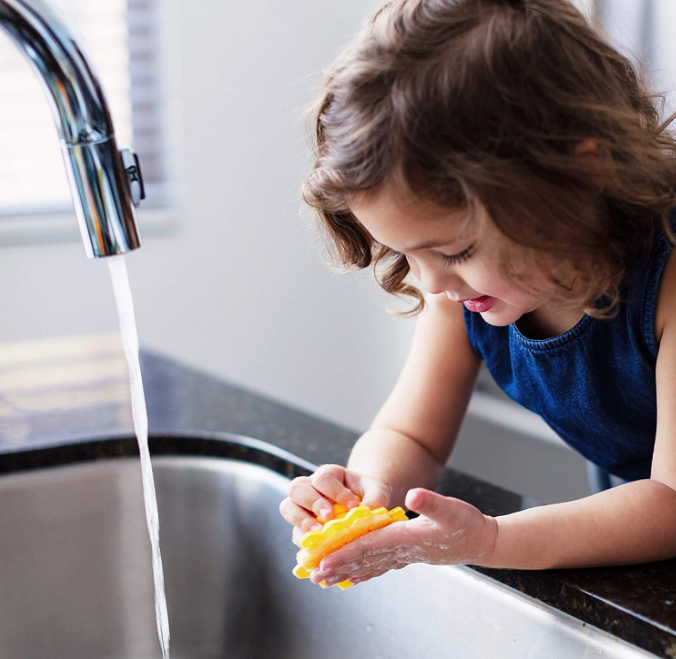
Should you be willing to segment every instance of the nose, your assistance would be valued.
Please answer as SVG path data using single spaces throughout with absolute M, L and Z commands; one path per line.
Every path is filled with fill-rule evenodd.
M 431 294 L 439 294 L 448 291 L 454 291 L 463 289 L 463 279 L 451 271 L 439 272 L 437 268 L 420 266 L 418 277 L 426 291 Z

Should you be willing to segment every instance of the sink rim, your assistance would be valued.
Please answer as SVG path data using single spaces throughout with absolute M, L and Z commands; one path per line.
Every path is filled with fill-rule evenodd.
M 239 434 L 219 431 L 177 431 L 173 432 L 158 432 L 149 434 L 149 450 L 152 458 L 163 456 L 189 456 L 236 459 L 266 467 L 291 479 L 312 474 L 318 466 L 266 441 Z M 137 437 L 130 433 L 116 433 L 90 439 L 68 440 L 43 446 L 12 449 L 0 452 L 0 477 L 10 474 L 82 463 L 123 458 L 140 458 Z

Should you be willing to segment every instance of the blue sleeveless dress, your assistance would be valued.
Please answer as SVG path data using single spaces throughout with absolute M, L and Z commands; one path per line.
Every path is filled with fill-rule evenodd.
M 612 319 L 595 319 L 586 314 L 573 328 L 557 336 L 541 340 L 528 338 L 521 333 L 515 323 L 502 327 L 490 326 L 478 314 L 464 309 L 464 319 L 471 346 L 482 358 L 498 386 L 513 400 L 541 416 L 562 439 L 586 458 L 606 471 L 627 480 L 649 478 L 656 431 L 656 394 L 655 369 L 658 347 L 655 335 L 655 315 L 659 283 L 672 246 L 660 226 L 649 256 L 630 269 L 622 290 L 622 299 L 617 316 Z M 676 208 L 670 210 L 670 225 L 676 224 Z

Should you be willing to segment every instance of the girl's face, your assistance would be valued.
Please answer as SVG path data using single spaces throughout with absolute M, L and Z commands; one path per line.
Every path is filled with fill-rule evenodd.
M 384 186 L 377 191 L 355 195 L 351 200 L 350 209 L 376 241 L 407 257 L 412 271 L 420 281 L 424 289 L 432 294 L 444 293 L 453 301 L 464 304 L 469 310 L 480 314 L 488 324 L 502 326 L 515 322 L 523 315 L 539 309 L 552 299 L 556 286 L 535 262 L 533 251 L 507 239 L 487 217 L 466 219 L 462 213 L 449 210 L 419 199 L 406 199 L 391 193 L 392 187 Z M 523 284 L 538 286 L 538 294 L 525 291 L 513 282 L 515 274 Z M 505 261 L 513 274 L 511 280 L 502 272 L 500 266 Z

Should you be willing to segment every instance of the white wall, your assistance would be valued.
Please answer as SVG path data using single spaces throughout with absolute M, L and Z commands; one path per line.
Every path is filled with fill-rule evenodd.
M 174 235 L 146 237 L 144 247 L 128 257 L 142 343 L 197 367 L 359 430 L 366 426 L 389 391 L 401 367 L 412 322 L 393 320 L 385 311 L 386 298 L 367 276 L 330 274 L 321 264 L 313 236 L 300 212 L 299 187 L 309 163 L 300 109 L 313 98 L 320 72 L 352 34 L 373 3 L 354 0 L 337 3 L 297 0 L 291 3 L 163 0 L 169 31 L 167 68 L 169 95 L 180 103 L 169 108 L 182 207 Z M 80 242 L 0 247 L 0 306 L 3 310 L 0 341 L 114 330 L 117 322 L 105 264 L 86 260 Z M 138 211 L 143 229 L 144 209 Z
M 370 274 L 333 275 L 322 266 L 316 238 L 300 211 L 299 188 L 309 162 L 300 110 L 313 97 L 321 69 L 329 63 L 376 2 L 359 0 L 238 3 L 215 0 L 161 0 L 169 35 L 165 62 L 168 85 L 167 114 L 176 172 L 176 196 L 182 201 L 174 232 L 159 236 L 147 231 L 144 247 L 128 257 L 141 343 L 188 364 L 356 430 L 364 430 L 391 389 L 403 364 L 414 326 L 413 321 L 392 319 L 384 309 L 392 300 L 376 287 Z M 0 342 L 42 337 L 117 330 L 117 320 L 105 263 L 86 260 L 72 217 L 72 241 L 0 247 Z M 549 445 L 536 450 L 533 439 L 508 432 L 502 434 L 468 418 L 452 462 L 455 467 L 513 489 L 551 501 L 580 493 L 579 464 L 563 469 L 570 456 Z M 149 210 L 141 207 L 139 214 L 142 229 Z M 539 482 L 534 479 L 533 461 L 540 463 Z

